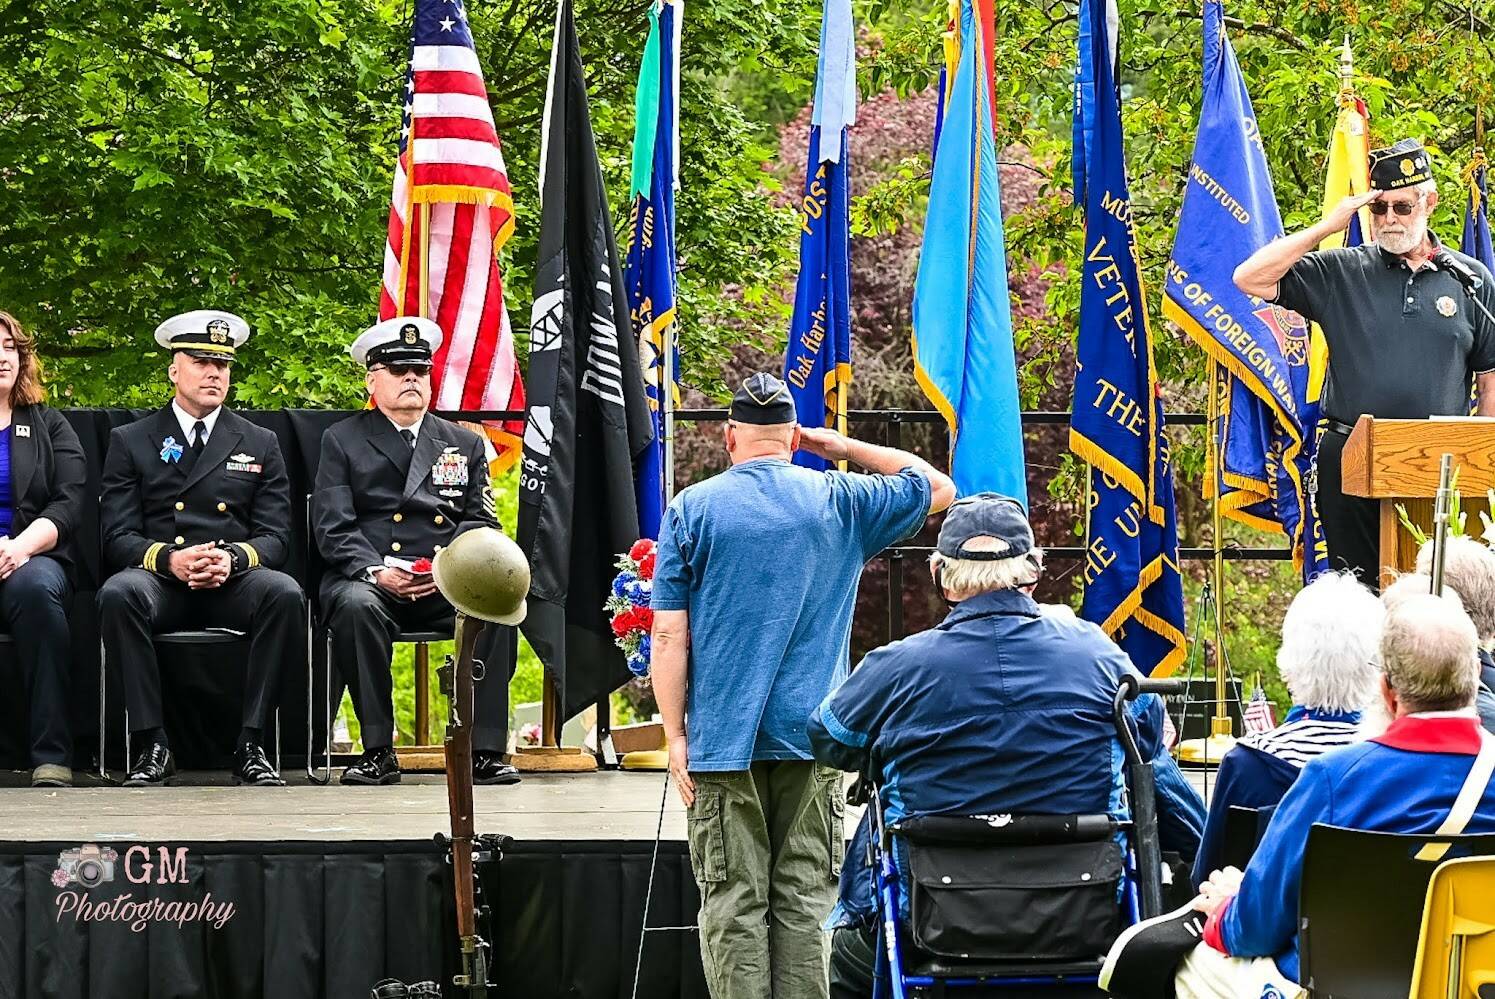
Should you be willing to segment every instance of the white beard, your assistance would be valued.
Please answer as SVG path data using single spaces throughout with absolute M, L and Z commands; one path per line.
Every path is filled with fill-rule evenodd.
M 1375 234 L 1375 243 L 1387 251 L 1398 256 L 1407 254 L 1422 244 L 1428 232 L 1427 219 L 1423 218 L 1407 226 L 1401 233 L 1388 233 L 1383 230 Z

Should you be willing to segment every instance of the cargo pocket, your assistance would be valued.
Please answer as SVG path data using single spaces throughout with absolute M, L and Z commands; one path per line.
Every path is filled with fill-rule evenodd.
M 830 862 L 829 872 L 832 880 L 839 880 L 842 871 L 846 845 L 844 825 L 846 805 L 841 771 L 823 767 L 817 776 L 822 782 L 827 804 L 827 833 Z
M 708 789 L 698 784 L 697 798 L 687 811 L 688 837 L 694 876 L 699 884 L 723 882 L 726 876 L 725 850 L 721 811 L 722 791 L 715 789 Z

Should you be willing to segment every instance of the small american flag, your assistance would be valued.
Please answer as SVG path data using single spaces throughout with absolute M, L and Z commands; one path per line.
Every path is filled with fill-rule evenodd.
M 462 0 L 415 0 L 410 64 L 406 75 L 398 162 L 395 171 L 379 311 L 380 320 L 403 315 L 425 315 L 437 322 L 446 337 L 433 366 L 433 409 L 523 410 L 525 399 L 496 254 L 514 230 L 514 215 L 509 183 L 490 105 Z M 495 473 L 516 460 L 523 420 L 487 424 L 485 429 L 496 450 Z M 429 239 L 421 234 L 423 212 L 429 212 Z M 424 274 L 427 303 L 420 301 Z
M 1252 733 L 1262 733 L 1272 730 L 1276 725 L 1273 706 L 1267 698 L 1263 689 L 1258 682 L 1243 714 L 1243 721 L 1246 731 Z

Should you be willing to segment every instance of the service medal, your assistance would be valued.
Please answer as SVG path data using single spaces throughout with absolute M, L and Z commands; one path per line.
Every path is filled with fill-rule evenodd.
M 1452 297 L 1444 295 L 1438 298 L 1435 303 L 1438 312 L 1445 317 L 1451 317 L 1455 315 L 1457 311 L 1457 306 L 1455 301 Z

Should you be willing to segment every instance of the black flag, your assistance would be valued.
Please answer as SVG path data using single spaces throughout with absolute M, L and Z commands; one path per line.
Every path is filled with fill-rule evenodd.
M 653 432 L 613 231 L 589 116 L 585 82 L 570 0 L 561 0 L 554 38 L 541 147 L 541 224 L 527 376 L 528 403 L 521 475 L 518 541 L 532 564 L 532 580 L 523 632 L 556 683 L 563 721 L 624 684 L 631 676 L 604 609 L 619 554 L 627 551 L 639 535 L 634 489 L 634 460 L 650 444 Z

